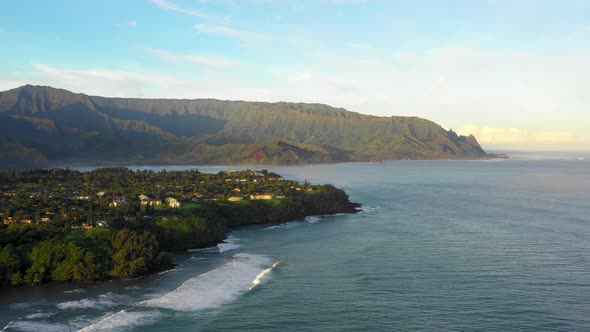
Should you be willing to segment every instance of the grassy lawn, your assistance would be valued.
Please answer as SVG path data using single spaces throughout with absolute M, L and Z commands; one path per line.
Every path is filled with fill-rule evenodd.
M 154 210 L 157 212 L 162 213 L 189 213 L 194 212 L 203 208 L 204 208 L 204 204 L 195 202 L 191 202 L 187 203 L 183 203 L 180 208 L 172 208 L 167 205 L 154 206 Z

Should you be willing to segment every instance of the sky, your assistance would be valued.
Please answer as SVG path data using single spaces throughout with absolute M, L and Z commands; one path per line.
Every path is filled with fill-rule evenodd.
M 590 1 L 586 0 L 169 0 L 54 0 L 50 1 L 0 0 L 0 92 L 26 84 L 46 85 L 94 95 L 125 97 L 176 98 L 212 98 L 237 100 L 323 103 L 361 113 L 383 116 L 405 115 L 427 118 L 462 134 L 474 134 L 487 150 L 590 151 Z

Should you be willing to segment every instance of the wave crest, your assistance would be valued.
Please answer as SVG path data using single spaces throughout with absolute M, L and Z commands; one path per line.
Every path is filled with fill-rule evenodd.
M 235 300 L 240 295 L 251 289 L 253 284 L 253 280 L 261 280 L 267 273 L 265 268 L 261 273 L 261 268 L 270 265 L 271 261 L 268 257 L 250 254 L 236 254 L 231 261 L 215 269 L 190 279 L 185 282 L 175 290 L 159 298 L 149 300 L 142 302 L 142 305 L 153 307 L 163 308 L 178 311 L 195 311 L 220 307 Z

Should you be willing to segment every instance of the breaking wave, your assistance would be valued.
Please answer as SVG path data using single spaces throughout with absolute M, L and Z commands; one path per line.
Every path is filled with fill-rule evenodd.
M 271 266 L 272 267 L 266 269 L 259 273 L 256 277 L 252 282 L 252 285 L 249 290 L 254 290 L 260 286 L 262 282 L 266 279 L 267 275 L 271 272 L 277 267 L 281 265 L 284 265 L 284 262 L 280 261 L 275 263 Z
M 359 212 L 364 213 L 370 213 L 377 212 L 382 210 L 382 207 L 380 206 L 367 206 L 363 205 L 361 211 Z
M 307 216 L 305 219 L 306 222 L 311 223 L 316 223 L 320 222 L 324 220 L 324 217 L 320 216 Z
M 25 316 L 26 319 L 34 319 L 47 318 L 52 316 L 56 314 L 56 312 L 48 312 L 38 311 L 38 312 Z
M 263 229 L 265 230 L 270 230 L 277 229 L 288 228 L 296 225 L 301 221 L 292 221 L 290 222 L 284 223 L 276 225 L 270 226 Z
M 107 316 L 95 323 L 79 330 L 80 332 L 101 331 L 110 331 L 119 330 L 124 327 L 127 328 L 134 326 L 139 326 L 151 324 L 158 320 L 161 315 L 161 313 L 157 311 L 134 311 L 122 310 L 118 312 Z
M 195 252 L 212 253 L 218 253 L 219 251 L 218 247 L 216 246 L 212 247 L 203 248 L 193 249 L 188 249 L 187 251 L 191 252 Z
M 110 292 L 109 293 L 103 294 L 95 298 L 87 298 L 75 301 L 64 302 L 57 304 L 57 308 L 64 310 L 94 309 L 106 309 L 111 308 L 115 306 L 129 302 L 129 298 L 125 296 L 114 294 Z
M 223 242 L 218 244 L 217 247 L 219 252 L 221 253 L 240 248 L 240 245 L 236 243 L 238 239 L 232 234 L 230 234 Z
M 157 309 L 166 309 L 186 312 L 218 308 L 233 301 L 243 294 L 258 287 L 267 280 L 270 272 L 277 267 L 285 263 L 277 262 L 268 267 L 271 262 L 270 258 L 264 256 L 249 254 L 236 254 L 231 261 L 215 269 L 187 280 L 176 289 L 158 298 L 142 301 L 138 306 L 120 311 L 103 317 L 94 323 L 80 330 L 84 332 L 97 331 L 109 331 L 151 324 L 162 318 L 163 313 Z M 144 312 L 140 310 L 147 307 L 151 308 Z
M 190 279 L 186 281 L 175 290 L 159 298 L 144 301 L 140 304 L 151 307 L 170 309 L 177 311 L 195 311 L 220 307 L 235 300 L 239 296 L 248 291 L 268 273 L 264 267 L 269 265 L 271 262 L 269 258 L 264 256 L 249 254 L 236 254 L 231 261 L 215 269 Z M 261 273 L 261 268 L 264 269 Z
M 68 332 L 73 330 L 71 326 L 64 324 L 39 321 L 17 320 L 10 323 L 0 331 L 9 331 L 14 330 L 18 331 L 35 332 L 41 331 L 52 332 Z

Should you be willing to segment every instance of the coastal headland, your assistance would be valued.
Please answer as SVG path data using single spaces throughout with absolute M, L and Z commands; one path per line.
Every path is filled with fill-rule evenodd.
M 7 170 L 0 172 L 0 247 L 0 285 L 9 286 L 40 284 L 53 281 L 70 282 L 94 281 L 118 278 L 131 278 L 173 267 L 170 251 L 212 246 L 224 240 L 228 230 L 241 226 L 284 222 L 302 219 L 307 216 L 357 212 L 360 205 L 350 202 L 346 192 L 331 185 L 319 185 L 287 180 L 278 174 L 266 171 L 231 171 L 214 174 L 201 173 L 197 170 L 183 171 L 135 171 L 122 167 L 118 168 L 101 168 L 88 172 L 64 169 Z

